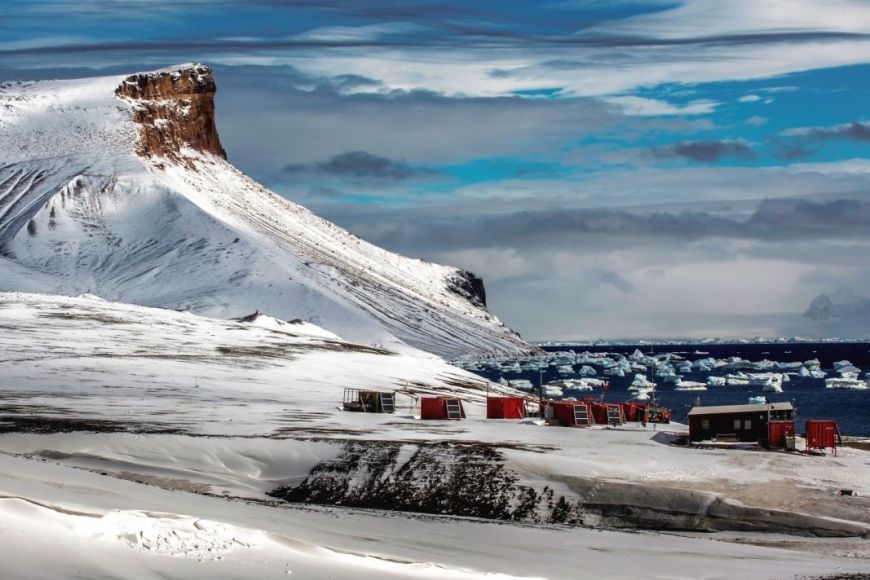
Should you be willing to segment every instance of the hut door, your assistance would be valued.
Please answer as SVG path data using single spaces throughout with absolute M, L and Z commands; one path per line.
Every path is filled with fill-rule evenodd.
M 586 405 L 574 405 L 574 414 L 575 424 L 580 425 L 589 425 L 590 423 L 588 413 L 588 409 Z
M 381 412 L 386 413 L 393 413 L 395 409 L 394 408 L 394 397 L 393 393 L 381 393 L 380 396 Z

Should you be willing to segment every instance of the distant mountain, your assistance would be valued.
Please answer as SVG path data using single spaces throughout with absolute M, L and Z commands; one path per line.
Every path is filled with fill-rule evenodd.
M 860 297 L 848 290 L 839 290 L 830 294 L 824 293 L 814 298 L 804 315 L 812 320 L 821 322 L 828 321 L 864 319 L 870 320 L 870 299 Z
M 353 341 L 397 346 L 408 345 L 443 356 L 506 355 L 529 351 L 531 347 L 487 310 L 482 279 L 466 271 L 397 255 L 366 242 L 252 181 L 228 162 L 217 132 L 214 113 L 215 82 L 208 66 L 192 64 L 149 73 L 71 81 L 4 83 L 0 88 L 0 289 L 72 295 L 90 293 L 113 301 L 182 310 L 228 319 L 258 310 L 283 319 L 306 319 Z

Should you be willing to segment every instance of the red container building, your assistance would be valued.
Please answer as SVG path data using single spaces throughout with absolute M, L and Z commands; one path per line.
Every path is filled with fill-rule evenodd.
M 587 426 L 595 424 L 594 415 L 590 403 L 583 401 L 546 401 L 542 403 L 542 416 L 546 418 L 549 423 L 554 423 L 566 426 Z
M 487 397 L 487 419 L 522 419 L 526 417 L 526 413 L 525 400 L 521 397 Z
M 461 399 L 453 397 L 421 397 L 421 419 L 434 420 L 445 420 L 449 419 L 454 420 L 465 418 L 465 414 Z
M 806 420 L 806 442 L 807 452 L 814 449 L 823 450 L 829 448 L 833 449 L 833 453 L 836 457 L 836 448 L 838 444 L 842 444 L 841 436 L 836 421 L 830 420 Z

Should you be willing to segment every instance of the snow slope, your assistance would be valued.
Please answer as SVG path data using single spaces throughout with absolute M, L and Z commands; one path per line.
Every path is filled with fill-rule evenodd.
M 33 278 L 46 273 L 44 292 L 68 294 L 92 293 L 110 300 L 191 311 L 216 317 L 237 317 L 259 310 L 282 319 L 304 318 L 347 339 L 398 346 L 402 343 L 448 357 L 517 353 L 531 348 L 485 309 L 478 279 L 466 272 L 393 254 L 370 244 L 258 185 L 204 145 L 183 140 L 214 121 L 207 116 L 212 99 L 208 89 L 212 72 L 201 65 L 185 65 L 172 70 L 127 77 L 11 84 L 0 85 L 0 151 L 0 254 L 17 264 L 17 270 L 0 263 L 0 290 L 33 290 Z M 157 94 L 187 79 L 199 93 Z M 142 98 L 115 96 L 116 87 L 144 86 Z
M 309 323 L 286 323 L 262 315 L 245 322 L 205 318 L 187 313 L 107 302 L 94 296 L 70 297 L 0 292 L 0 389 L 4 410 L 15 412 L 30 408 L 43 416 L 62 418 L 71 416 L 93 420 L 122 422 L 133 430 L 181 431 L 186 433 L 230 435 L 271 435 L 293 432 L 297 423 L 307 425 L 341 405 L 344 387 L 400 391 L 396 401 L 400 408 L 414 404 L 422 393 L 453 392 L 472 400 L 483 400 L 488 387 L 495 391 L 512 392 L 419 351 L 401 352 L 347 342 Z

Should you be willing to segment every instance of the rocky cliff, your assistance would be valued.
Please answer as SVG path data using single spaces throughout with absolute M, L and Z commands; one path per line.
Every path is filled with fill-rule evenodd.
M 134 104 L 134 120 L 140 131 L 138 154 L 148 157 L 165 157 L 177 161 L 182 147 L 189 147 L 197 151 L 215 154 L 225 159 L 226 154 L 220 142 L 215 121 L 214 95 L 216 88 L 211 69 L 204 65 L 197 64 L 174 69 L 128 76 L 115 91 L 115 95 Z
M 455 293 L 467 299 L 476 306 L 482 307 L 486 307 L 486 294 L 483 279 L 478 275 L 472 272 L 465 270 L 458 270 L 455 275 L 449 278 L 448 283 L 448 288 Z

